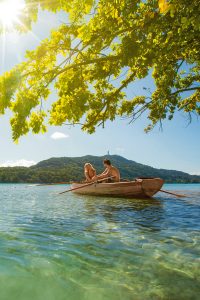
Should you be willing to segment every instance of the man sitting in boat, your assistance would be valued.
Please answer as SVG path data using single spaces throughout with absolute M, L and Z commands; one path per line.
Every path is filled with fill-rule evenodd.
M 87 163 L 84 165 L 84 174 L 87 182 L 93 181 L 96 177 L 96 171 L 94 167 L 91 165 L 93 164 Z
M 109 179 L 105 181 L 107 182 L 119 182 L 120 180 L 120 173 L 118 169 L 111 164 L 110 160 L 106 159 L 103 162 L 105 169 L 103 173 L 99 175 L 97 175 L 95 179 L 101 179 L 111 177 L 113 177 Z

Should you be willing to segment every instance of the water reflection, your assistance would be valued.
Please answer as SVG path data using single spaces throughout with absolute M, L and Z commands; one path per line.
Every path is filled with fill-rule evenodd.
M 111 198 L 104 198 L 80 196 L 74 201 L 80 201 L 80 197 L 84 203 L 85 213 L 89 216 L 95 216 L 103 221 L 115 223 L 119 223 L 122 225 L 129 226 L 130 228 L 139 227 L 146 228 L 149 230 L 162 230 L 162 224 L 165 218 L 164 215 L 164 211 L 162 202 L 160 200 L 151 198 L 152 199 L 133 199 Z

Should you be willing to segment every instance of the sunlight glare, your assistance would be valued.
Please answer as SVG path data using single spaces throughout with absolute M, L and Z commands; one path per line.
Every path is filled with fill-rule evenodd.
M 14 24 L 14 23 L 18 22 L 18 18 L 20 14 L 25 6 L 25 4 L 23 0 L 2 0 L 4 1 L 0 1 L 0 22 L 5 28 L 9 28 L 13 26 Z

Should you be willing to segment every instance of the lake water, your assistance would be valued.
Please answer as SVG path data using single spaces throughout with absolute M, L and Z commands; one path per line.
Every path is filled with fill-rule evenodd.
M 165 189 L 187 194 L 187 198 L 178 198 L 160 193 L 153 199 L 147 200 L 114 199 L 82 196 L 77 196 L 70 193 L 57 195 L 59 191 L 66 190 L 67 186 L 49 186 L 40 187 L 24 185 L 0 184 L 0 300 L 8 300 L 73 300 L 77 299 L 98 300 L 129 300 L 164 299 L 168 300 L 184 299 L 191 300 L 200 299 L 200 184 L 182 185 L 165 185 Z

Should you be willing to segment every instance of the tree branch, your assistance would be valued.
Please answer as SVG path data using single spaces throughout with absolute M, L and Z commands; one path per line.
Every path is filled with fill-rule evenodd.
M 175 95 L 176 94 L 185 92 L 195 90 L 200 90 L 200 87 L 195 87 L 191 88 L 187 88 L 178 90 L 172 93 L 171 94 L 171 95 Z

